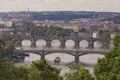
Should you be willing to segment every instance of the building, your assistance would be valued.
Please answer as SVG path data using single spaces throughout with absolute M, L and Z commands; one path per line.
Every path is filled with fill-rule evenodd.
M 114 40 L 112 39 L 114 39 L 116 34 L 118 33 L 116 32 L 112 32 L 110 35 L 110 39 Z
M 94 31 L 92 35 L 93 38 L 99 38 L 99 31 Z
M 74 32 L 79 32 L 79 27 L 78 26 L 74 26 Z
M 5 24 L 5 26 L 10 27 L 12 27 L 13 22 L 11 21 L 6 21 Z

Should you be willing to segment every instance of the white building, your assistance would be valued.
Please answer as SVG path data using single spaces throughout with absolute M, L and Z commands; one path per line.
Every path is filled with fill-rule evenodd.
M 94 33 L 93 31 L 92 37 L 95 38 L 99 38 L 99 31 L 95 31 Z

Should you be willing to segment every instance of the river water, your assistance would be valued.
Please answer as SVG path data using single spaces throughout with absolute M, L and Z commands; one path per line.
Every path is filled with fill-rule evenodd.
M 45 57 L 49 64 L 51 64 L 51 65 L 61 69 L 61 74 L 62 74 L 66 73 L 70 71 L 69 66 L 71 64 L 74 62 L 74 57 L 70 55 L 63 53 L 53 53 L 55 54 L 51 54 L 46 56 Z M 91 74 L 93 74 L 94 63 L 95 65 L 96 63 L 98 58 L 102 58 L 105 56 L 98 54 L 89 54 L 81 56 L 80 55 L 79 62 L 80 60 L 80 65 L 83 66 L 90 71 Z M 40 56 L 36 54 L 30 53 L 29 54 L 30 55 L 29 57 L 25 57 L 25 61 L 24 62 L 16 63 L 17 67 L 18 66 L 22 65 L 29 66 L 31 65 L 33 61 L 37 61 L 40 60 Z M 70 40 L 67 40 L 65 44 L 67 48 L 71 48 L 75 45 L 74 41 Z M 61 43 L 60 42 L 59 40 L 53 40 L 51 43 L 52 47 L 57 48 L 55 47 L 59 47 Z M 22 41 L 23 50 L 25 48 L 23 47 L 28 47 L 32 44 L 31 43 L 29 40 L 26 40 Z M 42 47 L 46 45 L 46 42 L 43 40 L 38 40 L 36 43 L 36 44 L 38 47 Z M 88 45 L 88 42 L 85 40 L 84 40 L 79 43 L 81 48 L 85 49 Z M 60 65 L 54 65 L 54 59 L 59 56 L 61 59 Z M 102 45 L 102 43 L 98 41 L 97 40 L 94 44 L 94 47 L 97 48 L 101 47 Z

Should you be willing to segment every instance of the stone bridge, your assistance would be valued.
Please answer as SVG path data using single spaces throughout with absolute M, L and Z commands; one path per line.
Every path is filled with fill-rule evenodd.
M 37 44 L 39 43 L 36 43 L 40 41 L 38 40 L 44 40 L 45 42 L 44 46 L 47 47 L 51 47 L 52 41 L 54 40 L 58 40 L 60 42 L 60 46 L 58 47 L 65 48 L 66 47 L 66 43 L 68 40 L 72 40 L 74 43 L 74 47 L 77 48 L 81 48 L 80 44 L 84 39 L 88 44 L 87 48 L 91 48 L 91 49 L 95 47 L 95 45 L 94 47 L 95 42 L 100 42 L 102 46 L 99 48 L 105 48 L 103 49 L 111 47 L 110 46 L 110 40 L 105 40 L 98 38 L 84 37 L 63 37 L 65 38 L 59 37 L 39 37 L 35 38 L 29 37 L 21 37 L 23 38 L 20 37 L 16 39 L 15 40 L 15 45 L 20 47 L 21 45 L 22 47 L 22 43 L 24 40 L 28 40 L 29 41 L 31 45 L 29 46 L 34 47 L 38 47 Z
M 77 48 L 72 49 L 68 49 L 64 48 L 65 49 L 61 48 L 56 49 L 58 48 L 53 49 L 55 48 L 43 48 L 45 49 L 39 48 L 34 48 L 30 47 L 32 48 L 28 47 L 30 48 L 26 48 L 19 50 L 14 50 L 14 52 L 15 54 L 20 53 L 30 53 L 37 54 L 41 56 L 41 59 L 45 59 L 45 56 L 51 54 L 59 53 L 63 53 L 74 56 L 75 61 L 76 65 L 79 61 L 79 57 L 84 55 L 91 54 L 98 54 L 105 55 L 105 51 L 106 52 L 110 49 L 75 49 Z
M 32 53 L 37 54 L 41 56 L 41 60 L 43 57 L 45 60 L 45 56 L 50 54 L 59 53 L 63 53 L 68 54 L 74 56 L 75 60 L 76 65 L 79 61 L 79 57 L 83 55 L 90 54 L 99 54 L 104 55 L 106 51 L 107 52 L 109 50 L 110 42 L 109 40 L 103 40 L 98 38 L 82 37 L 66 37 L 62 38 L 58 37 L 60 38 L 54 37 L 56 38 L 51 37 L 47 37 L 33 38 L 27 38 L 23 37 L 25 38 L 20 38 L 16 39 L 15 44 L 16 47 L 19 47 L 19 49 L 14 50 L 15 55 L 17 53 Z M 51 42 L 54 40 L 59 40 L 61 44 L 59 47 L 54 48 L 51 46 Z M 73 41 L 75 45 L 71 48 L 69 49 L 67 48 L 65 42 L 66 44 L 67 40 L 71 40 Z M 83 49 L 80 47 L 80 43 L 82 40 L 86 40 L 88 43 L 88 44 L 87 48 Z M 24 41 L 25 40 L 30 40 L 28 41 L 32 44 L 28 47 L 24 48 L 22 46 L 22 41 Z M 42 47 L 38 47 L 37 45 L 37 41 L 41 39 L 43 40 L 47 43 Z M 97 41 L 101 42 L 102 46 L 98 49 L 97 50 L 94 46 L 94 43 Z

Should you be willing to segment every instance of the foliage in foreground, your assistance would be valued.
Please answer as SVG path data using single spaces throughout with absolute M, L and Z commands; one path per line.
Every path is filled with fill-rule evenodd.
M 8 55 L 12 54 L 12 52 L 14 49 L 15 48 L 11 41 L 6 41 L 0 40 L 0 58 L 8 57 Z
M 98 59 L 98 61 L 94 69 L 94 73 L 96 77 L 96 80 L 120 80 L 120 34 L 119 34 L 115 36 L 114 41 L 114 48 L 109 51 L 106 53 L 104 58 L 100 59 Z
M 53 67 L 46 62 L 48 61 L 42 60 L 41 60 L 38 62 L 33 62 L 32 66 L 28 68 L 24 67 L 20 66 L 22 67 L 17 67 L 12 63 L 14 62 L 12 62 L 7 59 L 0 59 L 0 80 L 63 80 L 63 78 L 64 77 L 60 76 L 60 70 L 54 67 Z M 90 73 L 89 72 L 89 71 L 79 66 L 74 66 L 70 67 L 73 72 L 74 68 L 76 70 L 75 74 L 74 72 L 66 73 L 64 76 L 65 80 L 94 80 L 94 79 Z
M 90 74 L 88 70 L 84 69 L 85 68 L 78 66 L 80 65 L 73 65 L 75 66 L 70 66 L 71 72 L 70 73 L 66 73 L 64 77 L 65 77 L 65 80 L 94 80 L 94 79 L 91 74 Z
M 34 80 L 32 79 L 37 80 L 63 80 L 62 76 L 58 75 L 60 74 L 60 70 L 59 70 L 56 68 L 51 66 L 44 60 L 42 60 L 38 62 L 34 62 L 30 68 L 20 67 L 15 67 L 13 63 L 10 61 L 6 59 L 1 57 L 2 55 L 3 57 L 3 53 L 6 53 L 6 49 L 8 49 L 7 53 L 8 52 L 9 52 L 12 50 L 8 48 L 10 47 L 5 47 L 3 43 L 1 44 L 0 42 L 0 55 L 1 53 L 0 58 L 0 80 Z M 118 36 L 117 34 L 115 38 L 114 39 L 114 48 L 110 50 L 110 51 L 106 53 L 104 58 L 98 59 L 98 61 L 96 65 L 95 64 L 94 72 L 96 79 L 97 80 L 120 80 L 120 33 Z M 88 70 L 85 69 L 78 66 L 73 66 L 75 67 L 71 67 L 71 71 L 72 70 L 76 69 L 77 70 L 74 74 L 74 71 L 69 73 L 64 74 L 65 80 L 94 80 L 94 78 L 90 75 Z
M 13 63 L 7 59 L 0 59 L 0 80 L 63 80 L 62 76 L 59 75 L 60 71 L 61 70 L 56 69 L 58 68 L 52 67 L 44 60 L 42 60 L 38 62 L 33 63 L 31 67 L 30 68 L 26 68 L 21 66 L 22 67 L 15 67 Z
M 36 78 L 33 80 L 58 80 L 63 80 L 62 76 L 58 75 L 60 74 L 60 70 L 54 67 L 50 67 L 52 66 L 48 64 L 47 61 L 43 60 L 42 60 L 38 62 L 34 62 L 31 67 L 30 69 L 30 73 L 29 74 L 30 80 L 32 80 L 34 79 L 32 78 Z
M 22 66 L 20 67 L 16 67 L 13 62 L 5 58 L 7 55 L 5 54 L 11 54 L 14 48 L 14 46 L 11 42 L 7 41 L 5 42 L 1 40 L 0 43 L 0 80 L 63 80 L 63 78 L 64 77 L 60 76 L 60 70 L 54 67 L 53 67 L 47 63 L 48 62 L 44 60 L 44 59 L 37 62 L 33 62 L 33 65 L 32 63 L 31 67 L 28 68 L 27 66 L 27 68 Z M 73 73 L 69 73 L 64 76 L 66 76 L 66 80 L 82 80 L 80 79 L 85 80 L 93 80 L 93 79 L 89 73 L 89 71 L 84 69 L 84 68 L 73 66 L 76 67 L 77 71 L 75 76 Z M 74 67 L 70 68 L 73 69 L 73 68 Z

